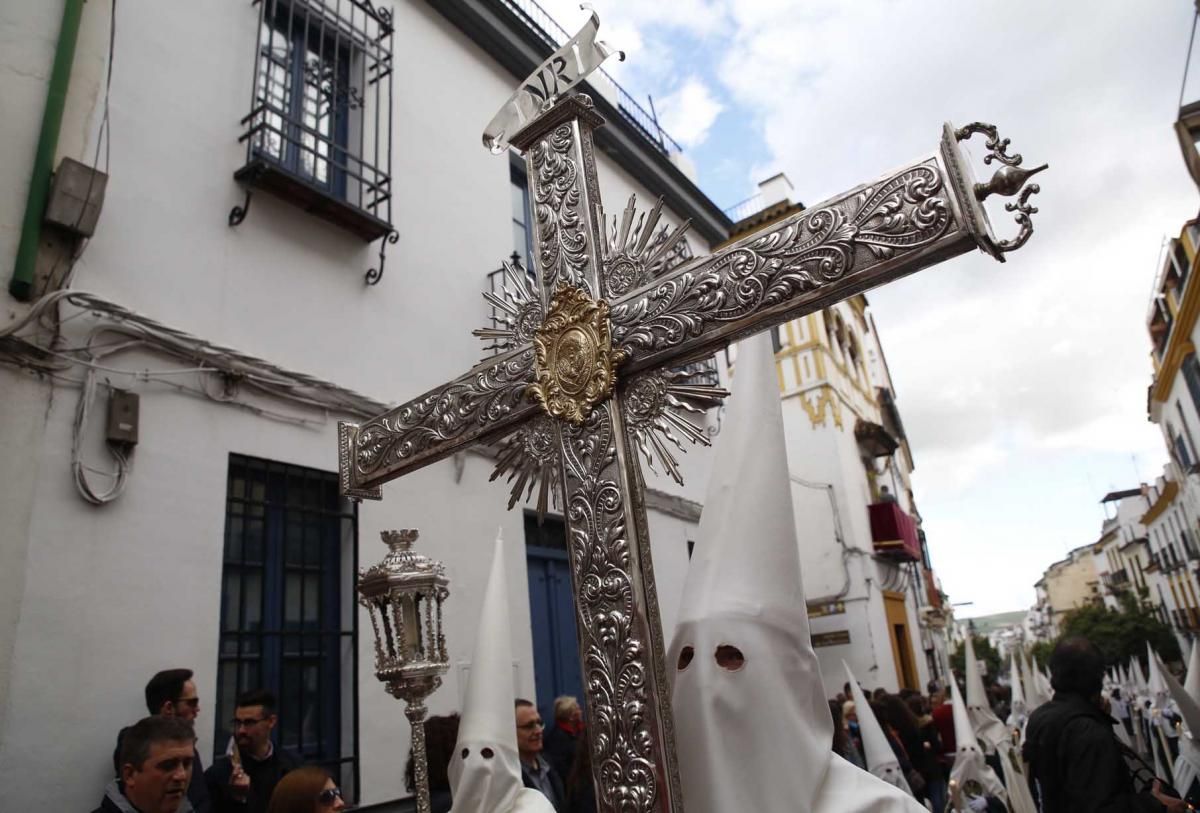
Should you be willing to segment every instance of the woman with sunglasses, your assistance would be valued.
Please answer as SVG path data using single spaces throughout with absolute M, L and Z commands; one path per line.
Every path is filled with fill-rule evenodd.
M 322 768 L 314 766 L 307 766 L 292 771 L 285 775 L 274 788 L 266 813 L 327 813 L 344 810 L 345 806 L 340 790 L 326 771 Z

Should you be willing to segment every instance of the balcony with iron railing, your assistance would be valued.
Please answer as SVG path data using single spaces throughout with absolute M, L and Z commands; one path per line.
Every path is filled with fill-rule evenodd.
M 245 161 L 233 176 L 248 189 L 263 189 L 370 242 L 392 232 L 391 207 L 393 31 L 390 13 L 365 0 L 293 0 L 287 3 L 260 2 L 250 110 L 242 119 L 239 140 L 245 147 Z M 229 214 L 230 226 L 242 222 L 249 207 L 249 198 Z
M 653 105 L 652 97 L 647 97 L 649 112 L 627 92 L 605 69 L 601 68 L 590 76 L 587 82 L 614 104 L 626 121 L 647 141 L 665 155 L 682 152 L 681 145 L 663 129 Z M 553 51 L 567 42 L 572 36 L 535 0 L 499 0 L 500 4 L 508 10 L 531 32 Z

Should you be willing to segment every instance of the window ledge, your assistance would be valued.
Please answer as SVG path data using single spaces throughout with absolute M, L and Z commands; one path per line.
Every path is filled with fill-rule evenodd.
M 260 158 L 254 158 L 234 173 L 235 180 L 251 188 L 266 191 L 319 218 L 347 230 L 369 243 L 392 232 L 391 224 L 316 186 L 273 162 Z

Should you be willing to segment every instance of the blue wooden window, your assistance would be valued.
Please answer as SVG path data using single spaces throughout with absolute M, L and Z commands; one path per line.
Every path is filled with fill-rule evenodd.
M 553 700 L 560 695 L 577 696 L 581 705 L 585 704 L 580 666 L 574 603 L 566 541 L 565 525 L 560 518 L 548 517 L 540 525 L 535 513 L 527 512 L 524 519 L 536 690 L 536 702 L 545 720 L 553 720 Z
M 336 197 L 346 197 L 347 157 L 351 111 L 361 108 L 361 91 L 351 83 L 351 56 L 356 48 L 318 9 L 278 0 L 262 16 L 255 104 L 263 108 L 263 125 L 253 144 L 257 153 Z
M 354 504 L 339 495 L 337 474 L 233 454 L 229 461 L 217 683 L 214 750 L 218 756 L 227 749 L 236 696 L 247 689 L 264 688 L 277 695 L 279 722 L 274 733 L 276 744 L 328 769 L 352 799 L 357 796 L 357 626 L 352 577 L 356 573 L 357 513 Z

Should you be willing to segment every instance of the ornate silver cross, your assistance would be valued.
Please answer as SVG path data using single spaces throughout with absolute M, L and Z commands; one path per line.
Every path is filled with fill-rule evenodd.
M 474 444 L 510 438 L 501 449 L 500 470 L 521 471 L 513 501 L 532 474 L 543 479 L 542 506 L 553 479 L 566 521 L 596 789 L 600 811 L 682 811 L 663 640 L 637 449 L 678 476 L 661 436 L 673 426 L 697 441 L 670 409 L 717 397 L 720 392 L 691 388 L 669 372 L 681 364 L 711 355 L 732 342 L 976 248 L 1001 261 L 1032 234 L 1029 171 L 991 125 L 944 126 L 939 148 L 896 172 L 779 221 L 709 256 L 694 258 L 664 272 L 649 241 L 653 224 L 635 220 L 633 202 L 606 235 L 593 154 L 593 131 L 604 123 L 586 95 L 559 98 L 511 139 L 526 158 L 534 211 L 536 282 L 510 269 L 507 294 L 492 301 L 506 312 L 504 328 L 478 332 L 502 351 L 461 376 L 368 422 L 339 424 L 339 462 L 343 494 L 378 499 L 381 485 Z M 1005 208 L 1015 212 L 1021 230 L 1014 240 L 995 240 L 980 202 L 992 193 L 1019 196 Z M 975 184 L 958 143 L 976 133 L 988 136 L 986 162 L 999 161 L 1002 167 L 987 184 Z

